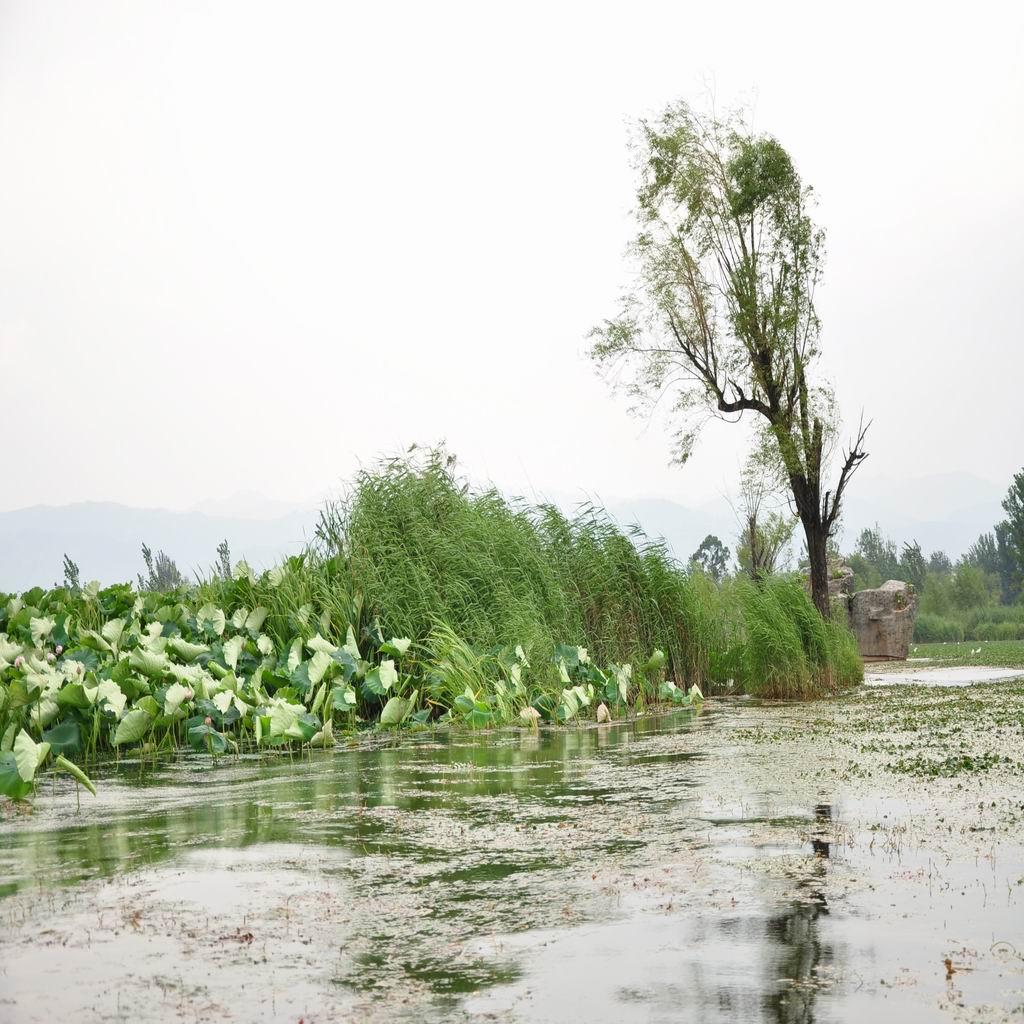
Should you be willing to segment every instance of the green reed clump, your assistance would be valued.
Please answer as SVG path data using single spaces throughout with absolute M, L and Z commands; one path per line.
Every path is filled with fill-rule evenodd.
M 474 491 L 455 476 L 450 458 L 435 451 L 422 460 L 392 460 L 377 471 L 360 473 L 348 500 L 324 510 L 317 549 L 349 601 L 361 596 L 364 615 L 387 634 L 427 637 L 441 623 L 479 648 L 520 644 L 539 662 L 547 662 L 558 643 L 586 645 L 598 661 L 619 663 L 646 659 L 657 646 L 667 651 L 672 674 L 701 683 L 707 677 L 708 646 L 698 596 L 687 574 L 663 546 L 634 531 L 624 533 L 600 510 L 589 506 L 570 518 L 551 505 L 536 507 L 509 501 L 493 489 Z
M 601 510 L 589 505 L 570 517 L 551 505 L 533 506 L 506 499 L 494 489 L 475 490 L 456 475 L 453 459 L 440 450 L 393 460 L 358 475 L 346 499 L 326 505 L 315 540 L 305 554 L 284 564 L 270 583 L 268 575 L 207 582 L 202 597 L 229 605 L 262 606 L 269 610 L 265 629 L 278 640 L 317 632 L 334 643 L 343 643 L 349 627 L 373 645 L 390 636 L 406 636 L 423 643 L 443 630 L 479 651 L 521 645 L 534 665 L 553 675 L 553 653 L 560 643 L 585 647 L 599 664 L 640 664 L 657 648 L 666 653 L 668 678 L 712 692 L 730 687 L 766 696 L 803 697 L 831 692 L 860 678 L 860 662 L 852 636 L 844 626 L 821 620 L 798 580 L 775 578 L 755 583 L 744 577 L 719 583 L 676 562 L 663 543 L 648 540 L 637 528 L 622 529 Z
M 824 620 L 816 610 L 800 579 L 788 576 L 777 576 L 757 581 L 741 578 L 734 580 L 725 590 L 725 604 L 734 606 L 738 619 L 734 626 L 737 648 L 734 653 L 736 680 L 745 692 L 772 698 L 808 698 L 859 682 L 864 673 L 854 637 L 839 620 Z

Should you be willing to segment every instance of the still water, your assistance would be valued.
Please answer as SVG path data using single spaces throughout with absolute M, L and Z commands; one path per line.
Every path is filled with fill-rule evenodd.
M 1019 844 L 988 857 L 984 843 L 935 839 L 935 808 L 898 792 L 820 778 L 814 761 L 735 741 L 742 729 L 788 711 L 735 703 L 596 728 L 473 735 L 426 734 L 389 743 L 274 761 L 185 759 L 153 768 L 126 761 L 99 774 L 96 799 L 67 785 L 40 794 L 32 814 L 9 813 L 0 826 L 0 1021 L 481 1021 L 716 1021 L 743 1022 L 1011 1020 L 1024 1011 L 1024 885 Z

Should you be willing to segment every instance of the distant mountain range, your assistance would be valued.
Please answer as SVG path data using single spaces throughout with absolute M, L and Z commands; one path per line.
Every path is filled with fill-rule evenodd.
M 855 484 L 851 488 L 844 515 L 846 549 L 852 547 L 860 530 L 878 523 L 883 533 L 900 543 L 917 539 L 926 554 L 938 550 L 944 551 L 954 560 L 967 551 L 981 533 L 991 531 L 996 523 L 1006 517 L 1000 505 L 1010 484 L 1009 480 L 1000 485 L 965 472 L 956 472 L 916 479 L 882 482 L 859 488 Z
M 21 591 L 36 585 L 49 586 L 62 579 L 65 552 L 79 565 L 82 580 L 97 579 L 104 583 L 132 581 L 143 568 L 141 548 L 144 542 L 154 550 L 166 550 L 186 576 L 207 573 L 216 560 L 216 547 L 227 538 L 233 559 L 245 558 L 255 567 L 270 567 L 284 556 L 299 552 L 313 533 L 318 512 L 297 510 L 276 518 L 260 519 L 207 515 L 203 513 L 134 508 L 118 504 L 86 502 L 60 506 L 37 506 L 0 514 L 0 591 Z
M 216 559 L 217 544 L 227 538 L 234 560 L 244 558 L 256 568 L 270 567 L 286 555 L 297 553 L 312 536 L 319 514 L 314 504 L 279 502 L 252 492 L 204 503 L 188 512 L 135 508 L 113 503 L 89 502 L 0 512 L 0 591 L 21 591 L 36 585 L 49 586 L 61 580 L 64 552 L 79 564 L 83 580 L 96 578 L 105 583 L 133 580 L 142 569 L 141 544 L 169 553 L 184 574 L 207 573 Z M 965 473 L 951 474 L 892 482 L 876 482 L 851 491 L 844 520 L 843 551 L 851 549 L 860 530 L 877 522 L 885 534 L 900 543 L 917 538 L 926 553 L 942 549 L 954 559 L 1003 516 L 1000 504 L 1005 488 Z M 733 550 L 738 529 L 735 518 L 725 499 L 690 507 L 668 499 L 609 499 L 607 509 L 620 524 L 638 523 L 649 536 L 663 538 L 679 558 L 685 561 L 709 532 L 717 535 Z M 554 500 L 569 509 L 577 502 L 561 495 Z

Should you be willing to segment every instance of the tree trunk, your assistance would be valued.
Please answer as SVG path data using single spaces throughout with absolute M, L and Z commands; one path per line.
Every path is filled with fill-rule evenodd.
M 827 619 L 831 614 L 828 584 L 827 546 L 828 534 L 824 524 L 818 520 L 812 519 L 803 521 L 810 565 L 811 598 L 823 617 Z

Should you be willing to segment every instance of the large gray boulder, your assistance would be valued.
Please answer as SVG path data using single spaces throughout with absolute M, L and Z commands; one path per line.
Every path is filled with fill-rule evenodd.
M 850 613 L 850 605 L 853 595 L 854 574 L 852 569 L 841 562 L 836 563 L 830 562 L 828 566 L 828 585 L 830 606 L 834 613 L 837 607 L 841 607 L 844 615 L 848 620 Z
M 860 653 L 865 660 L 906 659 L 913 635 L 917 609 L 917 598 L 913 586 L 902 581 L 890 580 L 877 589 L 862 590 L 854 594 L 850 600 L 850 625 L 857 638 Z
M 852 569 L 843 562 L 830 559 L 828 563 L 828 588 L 830 604 L 833 610 L 841 606 L 844 615 L 848 618 L 853 591 L 854 574 Z M 803 571 L 803 584 L 808 597 L 812 596 L 812 590 L 808 570 Z

